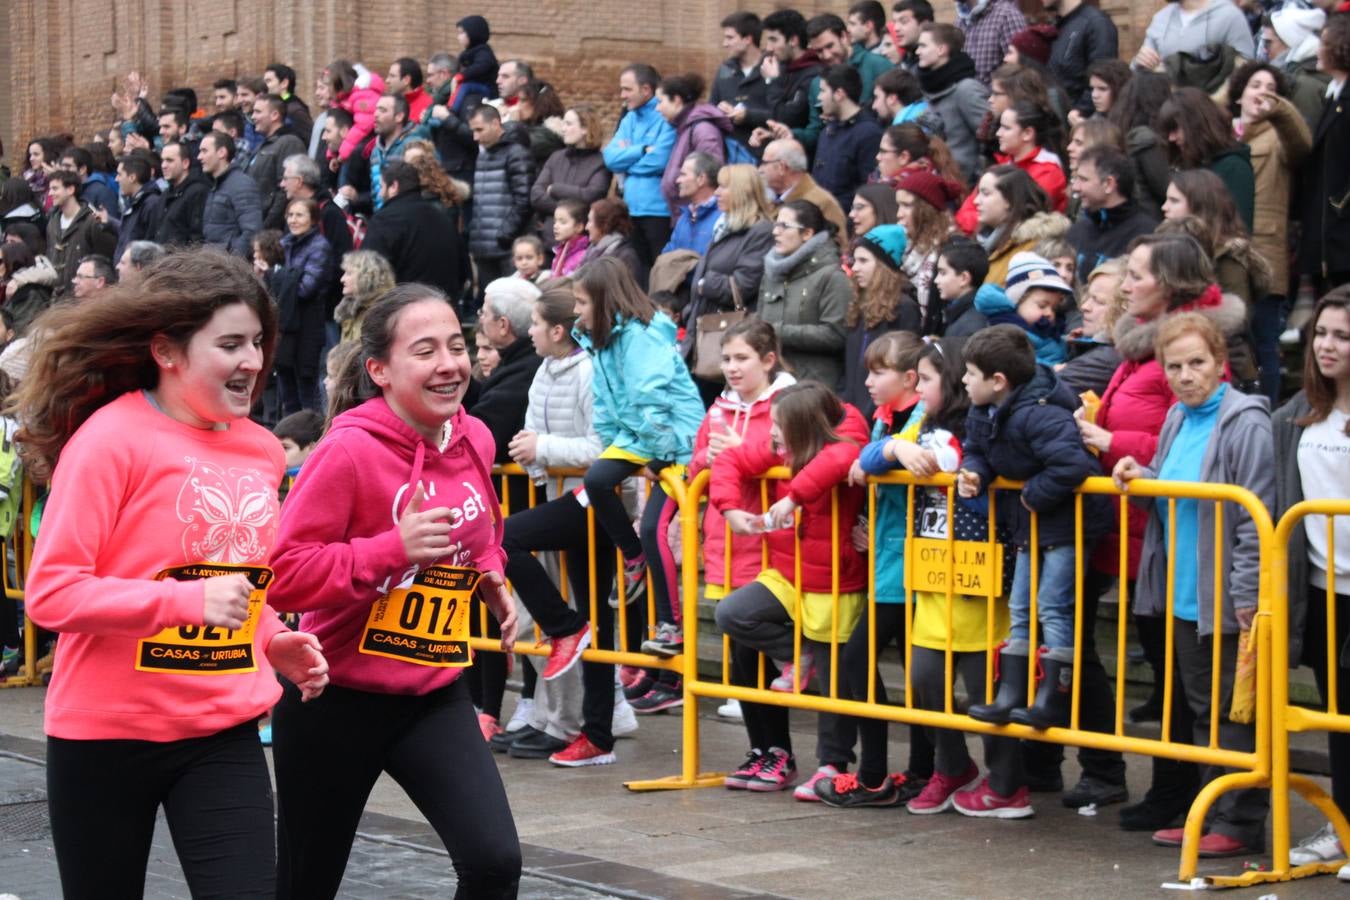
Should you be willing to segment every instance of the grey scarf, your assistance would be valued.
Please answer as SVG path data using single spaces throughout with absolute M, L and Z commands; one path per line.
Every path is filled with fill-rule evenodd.
M 777 250 L 770 250 L 766 256 L 764 265 L 765 275 L 785 281 L 792 271 L 802 262 L 814 254 L 827 244 L 834 241 L 828 230 L 814 235 L 795 251 L 785 256 L 779 254 Z

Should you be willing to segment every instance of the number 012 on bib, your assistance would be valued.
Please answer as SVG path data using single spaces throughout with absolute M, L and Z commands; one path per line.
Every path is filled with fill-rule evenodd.
M 373 604 L 359 648 L 359 652 L 431 667 L 463 667 L 472 664 L 468 644 L 471 597 L 482 576 L 481 572 L 467 568 L 433 566 L 419 572 L 409 587 L 394 589 Z
M 242 674 L 257 671 L 254 637 L 266 599 L 266 590 L 273 578 L 273 571 L 268 567 L 210 563 L 199 563 L 164 569 L 156 575 L 156 580 L 172 579 L 180 581 L 189 581 L 236 574 L 246 575 L 252 587 L 249 597 L 247 618 L 240 629 L 194 625 L 165 628 L 158 634 L 139 640 L 135 667 L 138 671 L 194 675 Z

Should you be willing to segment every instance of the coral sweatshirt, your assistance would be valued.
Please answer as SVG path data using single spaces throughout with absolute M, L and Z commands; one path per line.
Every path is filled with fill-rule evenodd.
M 207 674 L 187 674 L 189 655 L 212 656 L 211 644 L 163 654 L 171 644 L 149 639 L 165 629 L 203 635 L 204 592 L 201 580 L 153 579 L 164 568 L 204 563 L 263 566 L 268 563 L 279 520 L 277 493 L 284 469 L 284 454 L 275 436 L 248 420 L 234 421 L 226 431 L 202 430 L 180 422 L 157 410 L 145 394 L 134 390 L 100 408 L 76 431 L 59 456 L 36 545 L 26 596 L 28 615 L 40 626 L 60 633 L 45 718 L 47 735 L 70 739 L 135 739 L 164 742 L 209 735 L 265 714 L 280 696 L 280 688 L 264 653 L 268 641 L 285 628 L 268 606 L 260 607 L 251 652 L 254 671 L 235 668 L 250 651 L 236 646 L 231 660 Z M 215 629 L 211 635 L 228 648 L 228 636 Z M 137 669 L 147 663 L 160 671 Z
M 495 443 L 487 426 L 461 409 L 450 421 L 450 438 L 442 449 L 424 439 L 392 411 L 383 398 L 375 398 L 339 416 L 308 460 L 287 499 L 274 555 L 275 583 L 269 597 L 279 610 L 304 612 L 299 628 L 318 637 L 330 666 L 330 681 L 338 686 L 379 693 L 422 695 L 451 683 L 463 670 L 430 666 L 360 651 L 373 604 L 396 587 L 408 587 L 420 569 L 407 558 L 397 522 L 420 481 L 427 495 L 423 510 L 443 506 L 451 508 L 452 552 L 436 564 L 504 573 L 500 505 L 490 478 Z

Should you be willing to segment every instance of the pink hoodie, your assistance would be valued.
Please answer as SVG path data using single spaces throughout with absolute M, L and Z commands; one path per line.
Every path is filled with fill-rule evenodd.
M 451 683 L 462 669 L 431 667 L 357 651 L 373 603 L 392 589 L 409 584 L 419 568 L 407 559 L 397 523 L 419 480 L 428 494 L 423 509 L 446 505 L 454 511 L 452 541 L 461 548 L 438 563 L 504 573 L 505 555 L 501 548 L 502 524 L 498 499 L 489 476 L 495 445 L 487 426 L 461 409 L 451 420 L 451 437 L 443 451 L 427 442 L 393 412 L 381 396 L 339 416 L 302 469 L 286 501 L 274 554 L 275 582 L 269 597 L 279 610 L 304 612 L 300 628 L 320 638 L 333 685 L 380 693 L 422 695 Z
M 47 735 L 70 739 L 134 739 L 164 742 L 209 735 L 265 714 L 281 693 L 264 651 L 270 639 L 285 628 L 272 610 L 263 607 L 252 647 L 257 671 L 228 674 L 183 674 L 137 670 L 139 641 L 166 628 L 203 625 L 204 597 L 202 581 L 152 580 L 164 568 L 205 562 L 267 565 L 278 526 L 278 488 L 284 473 L 284 454 L 276 438 L 249 420 L 234 421 L 226 431 L 208 431 L 188 426 L 155 409 L 141 391 L 126 393 L 95 412 L 68 441 L 56 466 L 26 589 L 27 612 L 36 624 L 60 633 L 45 715 Z

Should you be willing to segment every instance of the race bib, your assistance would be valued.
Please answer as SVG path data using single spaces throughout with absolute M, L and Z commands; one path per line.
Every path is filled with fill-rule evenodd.
M 482 576 L 481 572 L 467 568 L 433 566 L 420 571 L 409 587 L 394 589 L 373 604 L 359 647 L 359 653 L 386 657 L 419 665 L 438 667 L 463 667 L 472 664 L 468 644 L 471 597 Z
M 240 629 L 228 629 L 217 626 L 189 625 L 166 628 L 157 634 L 139 641 L 135 668 L 139 671 L 195 675 L 215 675 L 255 672 L 257 668 L 254 646 L 254 636 L 266 599 L 266 590 L 274 576 L 268 567 L 210 563 L 198 563 L 164 569 L 155 576 L 156 580 L 190 581 L 233 574 L 244 574 L 253 586 L 249 598 L 247 619 Z

